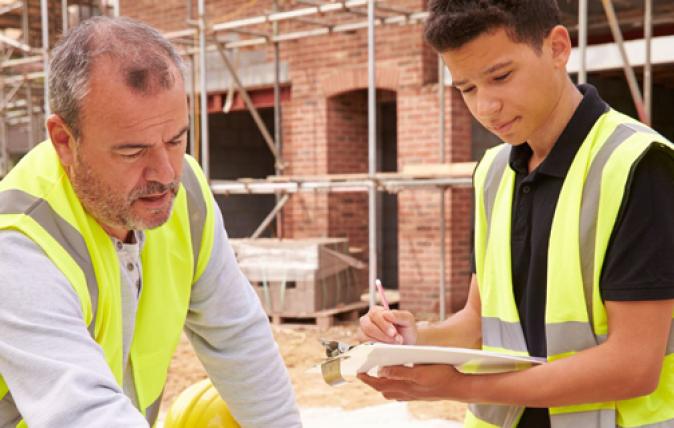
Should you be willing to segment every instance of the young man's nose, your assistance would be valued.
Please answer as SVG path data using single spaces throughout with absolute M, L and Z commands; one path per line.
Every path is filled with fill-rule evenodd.
M 499 99 L 488 94 L 478 94 L 476 104 L 476 111 L 478 116 L 482 118 L 491 118 L 495 114 L 499 112 L 501 108 L 501 103 Z

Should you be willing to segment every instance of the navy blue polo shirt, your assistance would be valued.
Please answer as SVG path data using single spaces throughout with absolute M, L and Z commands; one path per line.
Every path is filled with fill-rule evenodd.
M 512 234 L 511 239 L 513 290 L 529 353 L 533 356 L 546 357 L 545 317 L 548 246 L 553 216 L 564 179 L 578 150 L 595 123 L 608 107 L 592 85 L 581 85 L 583 98 L 579 106 L 547 157 L 534 171 L 528 172 L 528 163 L 533 151 L 526 143 L 512 148 L 509 164 L 517 174 L 512 210 Z M 674 183 L 674 158 L 666 150 L 653 145 L 633 168 L 605 258 L 600 281 L 600 291 L 603 300 L 630 301 L 668 299 L 674 299 Z M 550 426 L 548 409 L 527 408 L 519 424 L 518 428 L 542 428 Z

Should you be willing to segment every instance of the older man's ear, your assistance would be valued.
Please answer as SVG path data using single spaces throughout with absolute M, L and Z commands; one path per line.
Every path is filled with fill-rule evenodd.
M 75 140 L 69 127 L 59 115 L 51 114 L 46 121 L 47 130 L 51 141 L 59 157 L 64 168 L 74 165 L 75 155 Z

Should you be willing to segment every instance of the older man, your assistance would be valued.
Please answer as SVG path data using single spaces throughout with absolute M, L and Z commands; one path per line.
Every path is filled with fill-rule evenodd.
M 188 118 L 181 59 L 169 43 L 155 30 L 137 21 L 99 17 L 87 21 L 68 34 L 54 50 L 49 78 L 52 115 L 46 120 L 50 140 L 34 148 L 0 184 L 0 427 L 144 427 L 155 422 L 172 354 L 184 329 L 216 387 L 241 426 L 288 427 L 300 425 L 291 386 L 259 301 L 237 266 L 219 212 L 198 164 L 185 154 Z

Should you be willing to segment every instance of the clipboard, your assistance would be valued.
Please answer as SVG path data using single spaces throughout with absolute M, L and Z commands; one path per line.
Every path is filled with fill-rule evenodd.
M 432 364 L 449 364 L 454 366 L 460 371 L 468 373 L 495 373 L 521 370 L 547 362 L 544 358 L 510 355 L 473 349 L 433 346 L 398 345 L 379 343 L 365 343 L 353 347 L 324 361 L 320 366 L 320 372 L 327 383 L 334 386 L 353 379 L 360 373 L 365 373 L 380 367 L 399 365 Z M 317 372 L 319 367 L 315 367 L 311 372 Z

